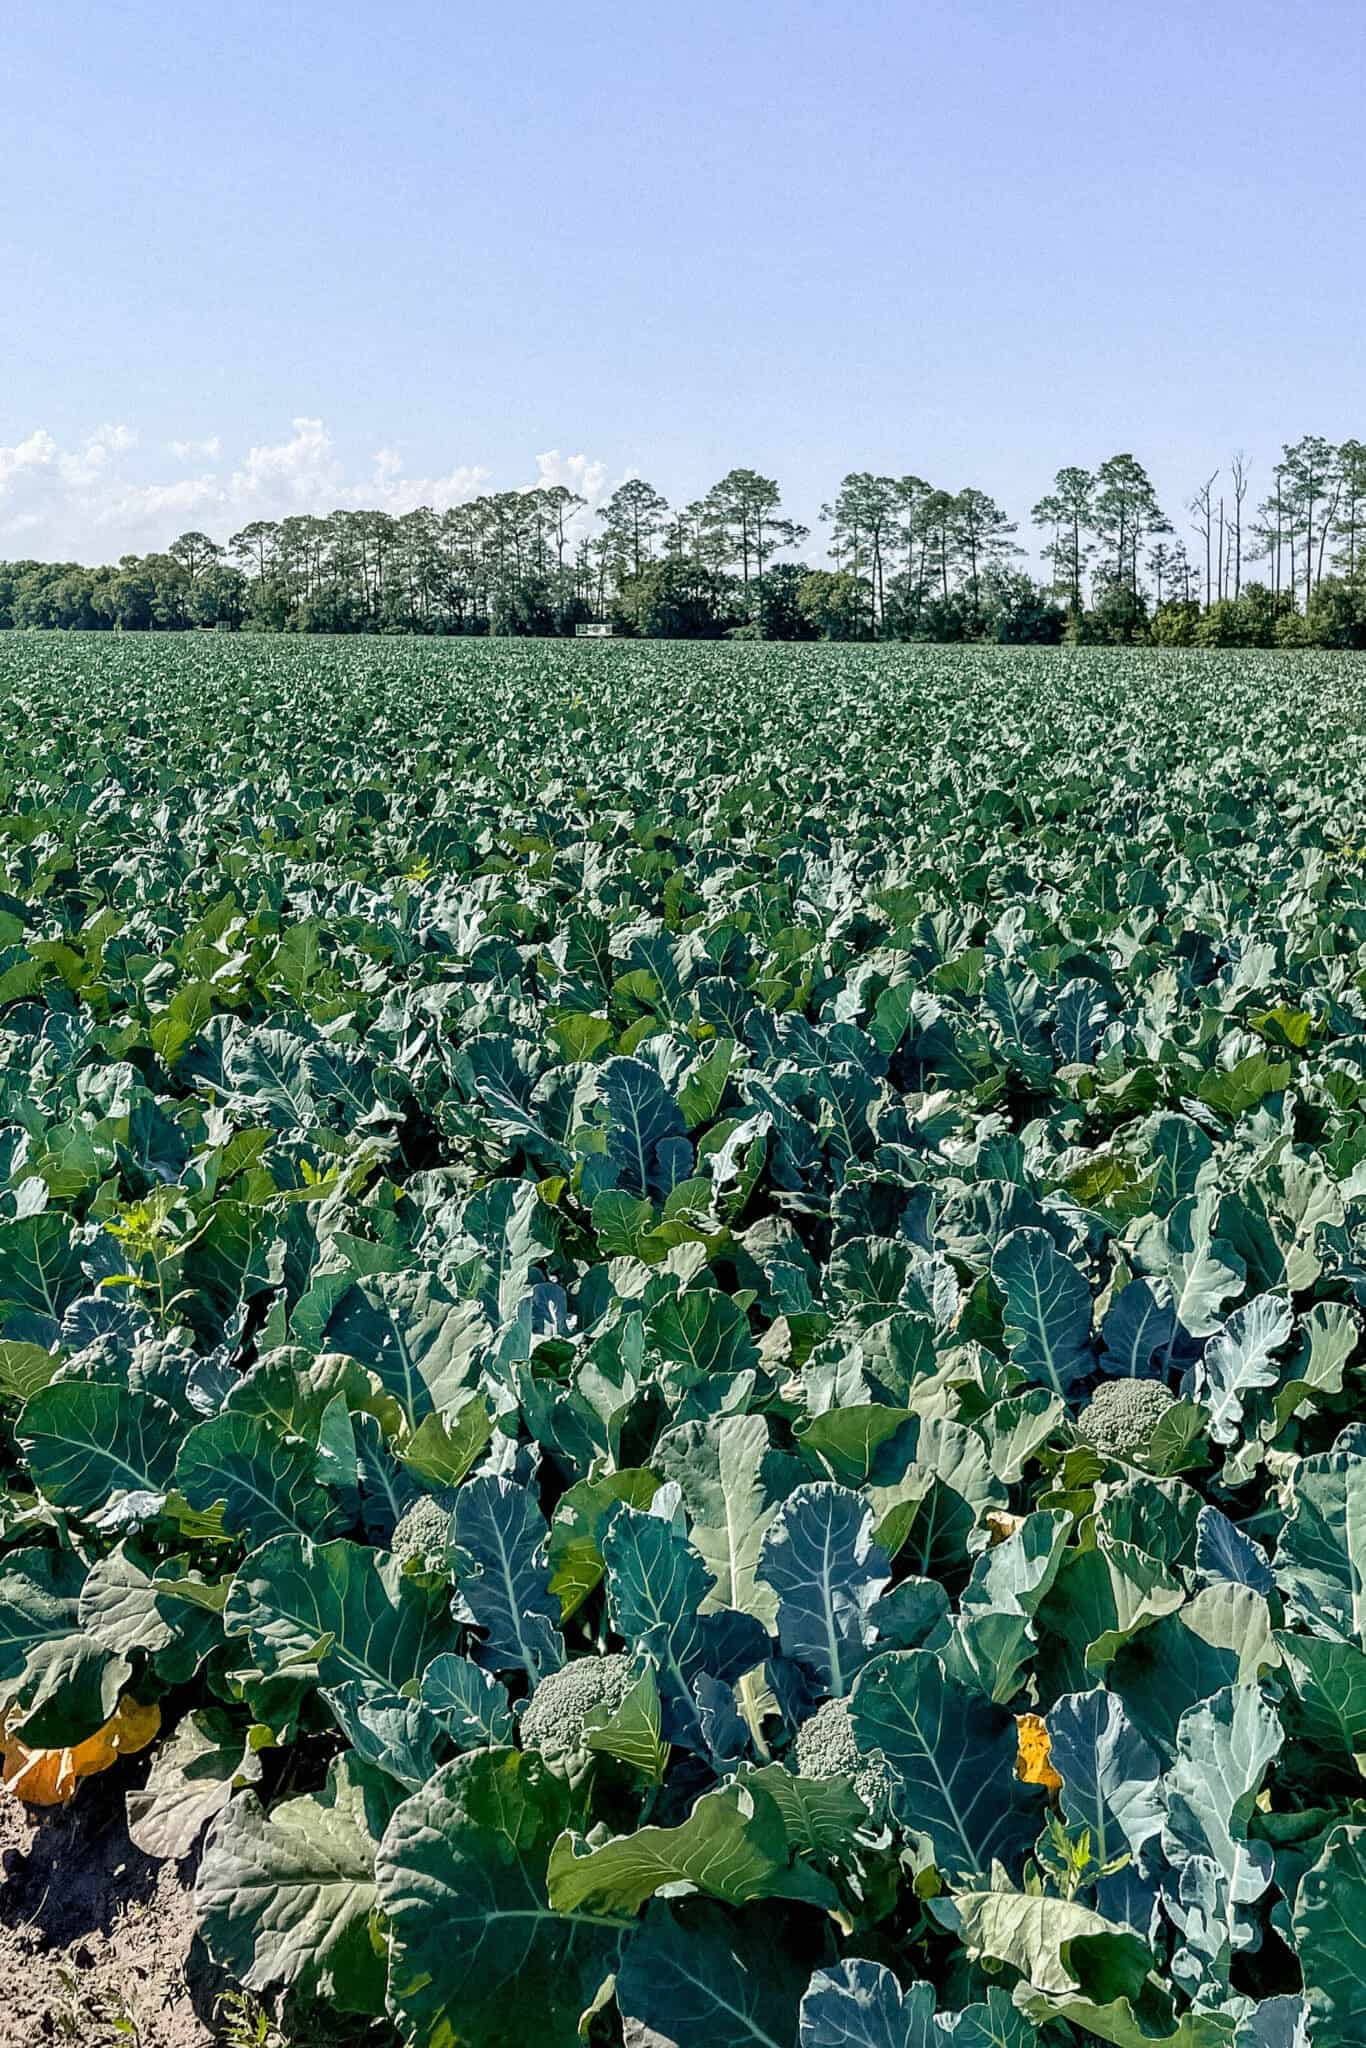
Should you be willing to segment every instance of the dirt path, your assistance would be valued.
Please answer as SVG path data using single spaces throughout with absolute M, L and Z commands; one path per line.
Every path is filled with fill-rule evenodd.
M 118 1768 L 85 1785 L 69 1809 L 32 1810 L 0 1792 L 0 2048 L 36 2048 L 44 2042 L 79 2043 L 85 2048 L 209 2048 L 218 2037 L 211 2022 L 218 1983 L 201 1946 L 193 1948 L 192 1867 L 151 1861 L 131 1844 L 124 1823 L 124 1794 L 134 1775 Z

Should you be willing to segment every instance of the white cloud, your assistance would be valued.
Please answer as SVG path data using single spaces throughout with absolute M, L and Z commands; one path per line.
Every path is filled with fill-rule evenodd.
M 292 423 L 292 435 L 285 441 L 251 447 L 243 466 L 232 474 L 226 487 L 229 500 L 253 506 L 259 499 L 281 504 L 287 509 L 317 512 L 324 509 L 322 501 L 342 487 L 342 466 L 335 456 L 331 436 L 321 419 L 297 416 Z
M 478 465 L 459 465 L 445 476 L 418 478 L 405 475 L 403 458 L 397 449 L 386 447 L 375 453 L 373 478 L 368 482 L 347 487 L 338 502 L 346 505 L 382 508 L 396 515 L 424 506 L 440 511 L 477 495 L 490 480 L 490 471 Z
M 584 507 L 576 511 L 567 524 L 566 531 L 575 540 L 594 529 L 597 509 L 634 470 L 609 481 L 607 463 L 583 454 L 564 456 L 556 449 L 539 454 L 536 459 L 538 473 L 534 482 L 521 487 L 526 490 L 562 485 L 586 501 Z
M 22 478 L 25 472 L 31 473 L 45 470 L 57 460 L 57 445 L 52 436 L 40 428 L 22 442 L 10 448 L 0 447 L 0 495 L 15 487 L 15 479 Z
M 457 464 L 440 473 L 410 473 L 401 452 L 389 445 L 376 451 L 369 475 L 349 471 L 324 420 L 300 414 L 282 439 L 254 444 L 235 460 L 224 457 L 222 437 L 174 440 L 162 447 L 161 464 L 195 465 L 191 474 L 157 475 L 154 457 L 137 460 L 138 436 L 126 425 L 104 425 L 79 443 L 66 447 L 42 427 L 0 451 L 0 554 L 22 553 L 53 559 L 110 560 L 126 552 L 165 547 L 186 526 L 200 526 L 221 540 L 252 519 L 374 506 L 399 514 L 425 505 L 443 510 L 488 488 L 491 472 L 478 464 Z M 561 482 L 594 501 L 604 488 L 605 465 L 581 455 L 564 458 L 555 453 L 538 457 L 539 483 Z
M 536 456 L 538 474 L 535 483 L 524 488 L 533 489 L 562 485 L 587 500 L 590 509 L 595 507 L 607 489 L 607 466 L 603 461 L 591 459 L 583 454 L 562 457 L 557 449 Z
M 71 490 L 80 491 L 97 484 L 105 477 L 111 464 L 136 446 L 137 434 L 125 424 L 114 423 L 102 426 L 89 436 L 79 450 L 69 452 L 59 451 L 53 443 L 52 453 L 59 476 Z

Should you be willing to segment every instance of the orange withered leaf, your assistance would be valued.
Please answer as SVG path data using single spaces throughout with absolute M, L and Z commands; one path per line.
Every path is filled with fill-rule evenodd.
M 122 1755 L 138 1752 L 154 1739 L 161 1725 L 160 1709 L 125 1696 L 111 1718 L 91 1736 L 71 1747 L 31 1748 L 14 1735 L 0 1734 L 0 1781 L 13 1794 L 29 1804 L 42 1806 L 65 1805 L 73 1798 L 82 1779 L 107 1769 Z
M 1034 1713 L 1016 1716 L 1018 1746 L 1016 1766 L 1016 1775 L 1022 1782 L 1041 1785 L 1051 1791 L 1059 1790 L 1063 1781 L 1050 1762 L 1050 1741 L 1045 1721 Z

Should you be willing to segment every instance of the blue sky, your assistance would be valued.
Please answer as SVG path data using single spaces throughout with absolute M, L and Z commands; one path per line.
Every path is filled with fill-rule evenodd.
M 1257 492 L 1282 441 L 1308 431 L 1366 437 L 1366 187 L 1360 157 L 1366 30 L 1362 1 L 908 0 L 755 0 L 466 6 L 462 0 L 158 6 L 147 0 L 8 0 L 1 14 L 0 553 L 105 555 L 300 507 L 419 502 L 558 476 L 595 494 L 637 471 L 682 503 L 736 462 L 778 476 L 791 511 L 811 522 L 843 471 L 867 467 L 991 489 L 1022 520 L 1058 465 L 1131 449 L 1148 463 L 1172 512 L 1236 448 L 1248 451 Z

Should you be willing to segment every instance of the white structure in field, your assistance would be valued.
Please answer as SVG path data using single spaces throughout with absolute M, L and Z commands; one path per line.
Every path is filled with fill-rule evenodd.
M 589 622 L 577 624 L 575 628 L 575 637 L 588 638 L 607 638 L 614 637 L 612 625 L 607 622 Z

